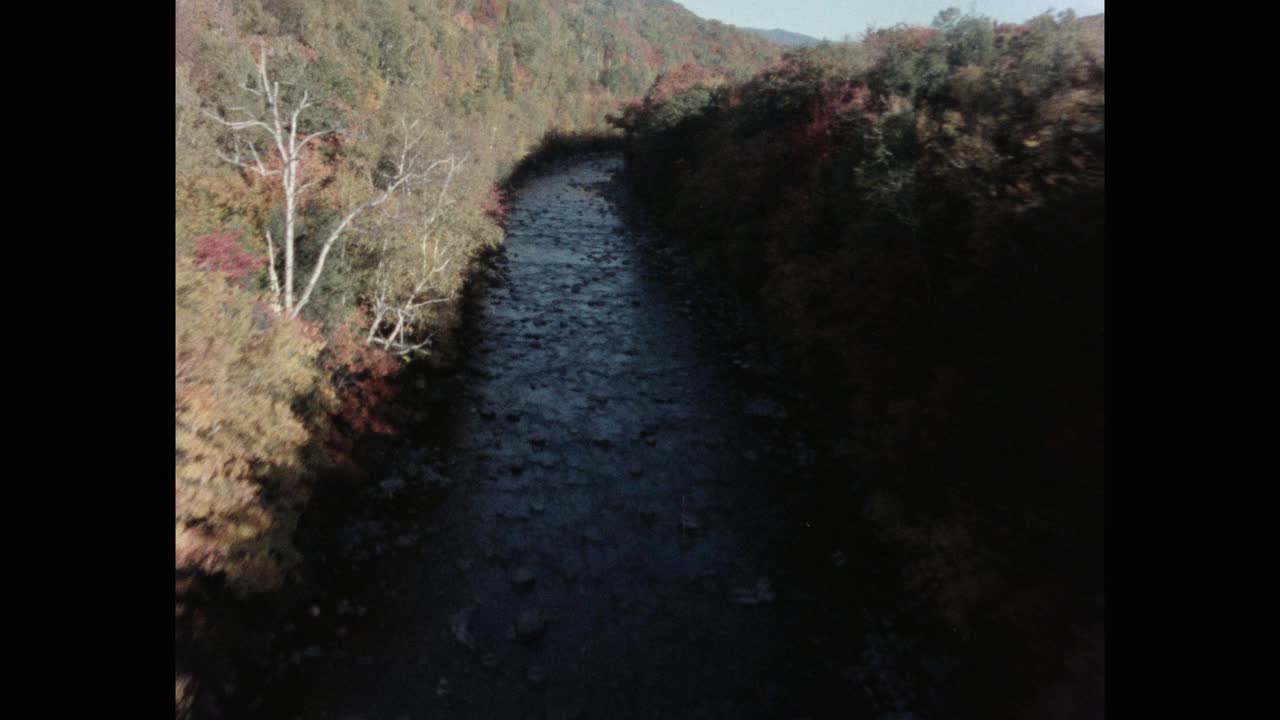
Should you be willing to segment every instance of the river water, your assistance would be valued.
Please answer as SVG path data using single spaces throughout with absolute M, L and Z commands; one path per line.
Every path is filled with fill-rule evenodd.
M 885 666 L 893 648 L 866 639 L 879 622 L 849 600 L 847 575 L 859 566 L 856 548 L 823 546 L 801 501 L 813 453 L 787 424 L 800 411 L 793 399 L 770 392 L 741 358 L 708 338 L 698 323 L 705 295 L 662 269 L 663 246 L 622 213 L 621 158 L 605 155 L 577 158 L 525 183 L 511 198 L 505 249 L 493 262 L 493 282 L 475 308 L 460 400 L 453 407 L 448 437 L 406 438 L 399 473 L 375 479 L 371 489 L 401 520 L 354 519 L 345 530 L 346 551 L 331 562 L 349 570 L 347 588 L 320 594 L 286 630 L 278 668 L 252 706 L 237 713 L 276 718 L 729 718 L 876 717 L 905 708 Z

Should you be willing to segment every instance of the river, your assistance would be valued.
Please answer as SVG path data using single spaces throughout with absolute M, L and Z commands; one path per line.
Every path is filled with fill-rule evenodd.
M 376 568 L 351 571 L 348 587 L 318 596 L 282 634 L 279 667 L 251 708 L 237 714 L 277 718 L 790 718 L 879 715 L 902 707 L 881 657 L 893 654 L 869 641 L 870 614 L 849 602 L 850 574 L 860 567 L 857 548 L 824 546 L 802 499 L 814 454 L 791 424 L 802 410 L 793 398 L 769 392 L 771 373 L 712 339 L 702 328 L 707 295 L 671 274 L 673 252 L 622 212 L 621 158 L 599 155 L 576 158 L 524 183 L 511 197 L 505 248 L 492 263 L 494 278 L 469 318 L 470 346 L 446 437 L 404 437 L 404 472 L 375 479 L 370 489 L 398 511 L 399 522 L 352 520 L 344 531 L 348 550 L 334 564 Z

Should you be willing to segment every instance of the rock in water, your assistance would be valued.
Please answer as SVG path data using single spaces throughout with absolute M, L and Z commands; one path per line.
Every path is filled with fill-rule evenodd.
M 732 600 L 736 604 L 750 607 L 769 603 L 773 601 L 775 597 L 772 591 L 770 581 L 765 577 L 759 577 L 755 586 L 750 588 L 738 588 L 733 591 Z
M 521 612 L 517 620 L 515 629 L 518 637 L 524 641 L 532 641 L 541 636 L 545 629 L 546 621 L 544 613 L 539 609 L 530 609 Z
M 536 579 L 536 575 L 531 567 L 526 565 L 522 565 L 515 570 L 512 576 L 512 585 L 518 589 L 527 589 L 533 586 Z
M 453 637 L 461 644 L 469 648 L 474 648 L 474 639 L 470 633 L 469 624 L 472 610 L 469 608 L 465 608 L 452 615 L 450 622 L 450 627 Z
M 759 396 L 750 399 L 744 403 L 744 410 L 745 414 L 755 417 L 779 419 L 784 419 L 788 416 L 785 408 L 775 401 L 767 397 Z
M 756 588 L 757 596 L 761 603 L 768 603 L 773 601 L 775 597 L 771 589 L 771 584 L 767 577 L 760 577 L 757 581 Z

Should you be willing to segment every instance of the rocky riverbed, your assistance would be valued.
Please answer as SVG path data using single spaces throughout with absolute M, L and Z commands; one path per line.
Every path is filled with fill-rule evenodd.
M 487 285 L 468 322 L 468 352 L 447 421 L 399 438 L 384 463 L 390 470 L 366 484 L 326 558 L 334 577 L 278 635 L 272 673 L 224 693 L 225 716 L 285 718 L 700 718 L 907 717 L 921 705 L 901 659 L 915 654 L 882 608 L 870 546 L 851 546 L 810 492 L 820 458 L 803 433 L 804 398 L 787 394 L 776 369 L 730 331 L 709 334 L 706 323 L 726 324 L 723 304 L 680 273 L 677 254 L 627 212 L 617 155 L 578 157 L 526 182 L 512 195 L 505 249 L 490 261 Z

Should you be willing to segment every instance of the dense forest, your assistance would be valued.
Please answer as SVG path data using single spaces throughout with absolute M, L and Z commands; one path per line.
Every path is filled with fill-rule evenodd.
M 295 531 L 320 473 L 361 474 L 352 452 L 364 436 L 395 432 L 402 370 L 454 363 L 466 286 L 484 255 L 503 244 L 506 182 L 536 152 L 571 146 L 564 138 L 606 139 L 624 144 L 627 179 L 664 230 L 687 247 L 697 275 L 734 297 L 764 347 L 815 400 L 824 491 L 851 526 L 869 523 L 902 558 L 905 586 L 929 600 L 930 619 L 975 659 L 965 692 L 990 698 L 1008 678 L 1032 688 L 1067 682 L 1062 692 L 1008 693 L 1006 716 L 1050 716 L 1101 694 L 1103 429 L 1104 49 L 1102 16 L 1046 15 L 1017 26 L 947 10 L 930 27 L 882 28 L 857 41 L 785 50 L 756 33 L 706 21 L 668 0 L 329 0 L 177 0 L 175 32 L 175 551 L 178 717 L 190 717 L 209 667 L 200 657 L 229 651 L 206 607 L 214 590 L 239 602 L 286 595 L 302 579 Z
M 407 0 L 370 3 L 287 0 L 177 0 L 175 29 L 176 443 L 175 554 L 181 627 L 200 627 L 199 607 L 186 601 L 205 578 L 216 577 L 237 595 L 251 596 L 281 588 L 300 559 L 292 534 L 317 471 L 350 464 L 352 443 L 367 432 L 390 432 L 396 374 L 407 362 L 447 363 L 465 280 L 477 255 L 502 243 L 503 182 L 518 162 L 550 136 L 602 133 L 606 115 L 643 94 L 659 74 L 684 66 L 713 69 L 742 79 L 779 57 L 779 49 L 755 36 L 703 19 L 666 0 L 546 2 L 539 0 Z M 190 676 L 179 672 L 179 710 L 188 703 Z
M 973 681 L 970 692 L 994 694 L 1015 676 L 1039 688 L 1060 675 L 1061 664 L 1086 658 L 1083 682 L 1101 697 L 1104 148 L 1103 17 L 1043 16 L 1015 27 L 949 10 L 928 27 L 900 27 L 872 32 L 861 42 L 790 51 L 782 63 L 741 84 L 695 78 L 651 94 L 616 121 L 628 132 L 627 174 L 669 231 L 686 241 L 705 279 L 727 283 L 791 374 L 809 387 L 825 421 L 828 482 L 852 525 L 869 521 L 903 554 L 910 588 L 929 597 L 940 626 L 981 642 L 1002 661 L 974 665 L 1000 673 Z

